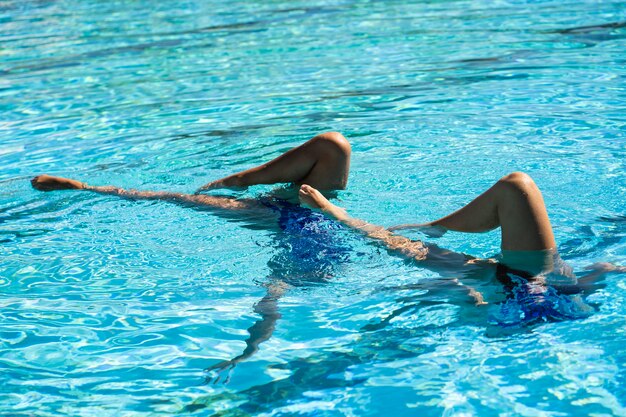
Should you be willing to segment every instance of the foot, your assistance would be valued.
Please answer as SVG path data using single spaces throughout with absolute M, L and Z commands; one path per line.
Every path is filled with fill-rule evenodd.
M 603 273 L 608 272 L 626 272 L 626 266 L 620 266 L 605 262 L 598 262 L 584 268 L 587 270 Z
M 239 178 L 235 177 L 227 177 L 222 179 L 211 182 L 203 186 L 196 190 L 195 194 L 198 194 L 204 191 L 207 191 L 215 189 L 220 189 L 225 188 L 237 191 L 238 190 L 242 190 L 246 188 L 246 186 L 241 185 Z
M 42 191 L 62 190 L 71 189 L 83 189 L 87 187 L 87 184 L 75 180 L 59 177 L 50 176 L 45 174 L 34 177 L 31 181 L 32 186 L 36 189 Z
M 334 218 L 338 220 L 344 220 L 348 218 L 347 214 L 344 209 L 333 204 L 316 189 L 308 185 L 304 184 L 300 187 L 299 198 L 302 205 L 315 209 L 318 209 Z
M 404 224 L 402 225 L 393 226 L 388 228 L 389 231 L 408 230 L 415 230 L 425 234 L 428 238 L 438 238 L 444 235 L 448 230 L 442 227 L 443 226 L 424 224 Z

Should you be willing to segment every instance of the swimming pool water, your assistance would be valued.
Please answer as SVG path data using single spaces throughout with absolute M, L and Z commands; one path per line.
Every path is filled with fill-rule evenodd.
M 562 257 L 581 275 L 584 267 L 598 261 L 626 264 L 626 86 L 626 4 L 621 1 L 229 1 L 128 2 L 124 1 L 13 1 L 0 2 L 0 412 L 1 416 L 322 415 L 517 416 L 626 415 L 625 274 L 607 274 L 604 287 L 585 298 L 596 310 L 586 318 L 521 326 L 505 331 L 489 323 L 489 308 L 474 307 L 452 281 L 456 278 L 495 292 L 502 290 L 490 276 L 464 273 L 439 274 L 393 256 L 354 233 L 328 226 L 342 251 L 329 262 L 325 239 L 312 245 L 317 254 L 293 251 L 299 240 L 260 219 L 229 217 L 161 202 L 136 202 L 76 192 L 39 193 L 27 181 L 40 172 L 73 177 L 98 185 L 113 184 L 131 188 L 191 192 L 208 181 L 263 162 L 321 132 L 335 129 L 349 138 L 354 148 L 349 186 L 338 199 L 355 216 L 384 226 L 432 219 L 457 209 L 506 173 L 521 170 L 531 174 L 543 191 Z M 448 234 L 436 241 L 441 246 L 476 256 L 497 255 L 500 237 L 494 232 L 480 235 Z M 257 323 L 257 331 L 272 333 L 255 354 L 221 376 L 203 369 L 243 353 L 248 330 Z M 258 186 L 236 195 L 257 198 L 273 188 Z

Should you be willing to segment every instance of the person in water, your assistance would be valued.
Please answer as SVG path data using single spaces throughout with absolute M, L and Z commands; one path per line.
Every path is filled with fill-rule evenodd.
M 556 251 L 556 243 L 541 192 L 530 176 L 521 172 L 514 172 L 501 178 L 495 184 L 464 207 L 440 219 L 426 223 L 394 226 L 387 229 L 375 226 L 350 218 L 347 213 L 324 198 L 322 193 L 326 191 L 346 189 L 350 164 L 351 146 L 344 136 L 336 132 L 328 132 L 317 136 L 267 163 L 211 182 L 203 186 L 194 194 L 127 190 L 113 186 L 92 186 L 76 180 L 39 174 L 30 181 L 34 188 L 43 191 L 71 189 L 107 194 L 133 199 L 167 200 L 227 210 L 243 210 L 260 207 L 259 202 L 250 199 L 240 200 L 230 197 L 206 195 L 200 192 L 220 188 L 238 188 L 261 184 L 291 183 L 301 185 L 299 196 L 302 203 L 320 210 L 350 227 L 360 230 L 372 238 L 382 241 L 389 247 L 419 261 L 440 260 L 451 254 L 450 259 L 460 259 L 452 252 L 432 249 L 422 241 L 412 241 L 392 232 L 403 229 L 419 229 L 434 235 L 452 231 L 475 233 L 485 232 L 500 227 L 502 252 L 540 251 L 546 253 Z M 467 257 L 467 262 L 474 263 L 475 259 Z
M 328 191 L 346 189 L 350 166 L 351 146 L 344 136 L 336 132 L 326 132 L 266 163 L 211 182 L 201 187 L 193 194 L 128 190 L 112 186 L 94 186 L 72 179 L 42 175 L 33 178 L 31 182 L 34 188 L 43 191 L 71 189 L 113 195 L 130 199 L 162 200 L 211 208 L 218 212 L 239 213 L 244 217 L 248 211 L 272 210 L 288 220 L 297 207 L 292 204 L 269 204 L 261 199 L 239 199 L 223 196 L 201 194 L 205 191 L 223 188 L 238 188 L 261 184 L 291 183 L 299 186 L 298 197 L 301 204 L 321 212 L 326 216 L 362 233 L 386 247 L 390 252 L 413 260 L 430 269 L 448 273 L 481 266 L 496 266 L 500 281 L 519 292 L 535 305 L 538 293 L 546 293 L 545 277 L 551 274 L 562 277 L 550 285 L 565 293 L 575 293 L 594 288 L 594 281 L 606 272 L 625 269 L 606 263 L 593 264 L 585 277 L 576 278 L 570 268 L 559 259 L 553 232 L 541 192 L 530 176 L 522 172 L 514 172 L 501 178 L 491 187 L 459 210 L 434 221 L 418 224 L 407 224 L 384 228 L 350 217 L 346 210 L 331 203 L 324 195 Z M 480 233 L 500 227 L 502 256 L 499 260 L 478 258 L 444 249 L 433 244 L 407 238 L 394 232 L 405 229 L 418 229 L 430 236 L 439 236 L 448 231 Z M 250 334 L 245 351 L 237 357 L 214 365 L 209 370 L 231 368 L 255 353 L 260 343 L 270 338 L 279 316 L 277 302 L 289 285 L 279 282 L 268 286 L 267 295 L 255 305 L 255 311 L 263 317 L 248 330 Z M 542 300 L 539 307 L 525 307 L 523 313 L 534 319 L 559 318 L 557 313 Z M 475 305 L 488 304 L 481 293 L 467 286 L 467 294 Z M 296 218 L 295 227 L 302 227 L 312 220 Z M 555 303 L 562 305 L 564 301 L 557 298 Z

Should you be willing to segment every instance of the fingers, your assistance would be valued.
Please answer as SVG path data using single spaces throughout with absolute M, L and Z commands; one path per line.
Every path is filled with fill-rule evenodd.
M 313 188 L 306 184 L 302 184 L 300 187 L 299 192 L 299 196 L 302 197 L 307 197 L 311 195 L 312 193 Z
M 299 195 L 302 196 L 314 198 L 318 195 L 322 194 L 315 188 L 311 186 L 306 184 L 303 184 L 300 186 Z

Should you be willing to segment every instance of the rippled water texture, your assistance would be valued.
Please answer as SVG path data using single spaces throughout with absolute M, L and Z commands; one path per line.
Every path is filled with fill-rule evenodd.
M 350 184 L 338 197 L 353 215 L 384 225 L 428 220 L 455 210 L 509 171 L 522 170 L 531 174 L 543 191 L 562 257 L 581 275 L 584 267 L 598 261 L 626 264 L 626 83 L 626 4 L 622 1 L 193 1 L 0 1 L 0 414 L 15 416 L 308 415 L 517 416 L 626 415 L 625 274 L 608 274 L 602 288 L 585 298 L 593 313 L 576 320 L 544 321 L 502 329 L 489 318 L 494 307 L 474 307 L 453 279 L 497 293 L 504 290 L 490 275 L 439 274 L 393 256 L 357 234 L 322 223 L 327 238 L 301 249 L 299 237 L 268 225 L 268 219 L 246 219 L 160 202 L 139 202 L 77 192 L 42 193 L 32 190 L 27 179 L 42 172 L 79 178 L 92 184 L 190 192 L 207 181 L 263 162 L 318 133 L 332 129 L 344 133 L 354 145 Z M 478 235 L 446 234 L 437 244 L 480 257 L 498 254 L 499 236 L 496 232 Z M 249 330 L 273 333 L 248 360 L 220 374 L 203 370 L 243 353 Z M 254 187 L 240 195 L 255 198 L 272 187 Z

